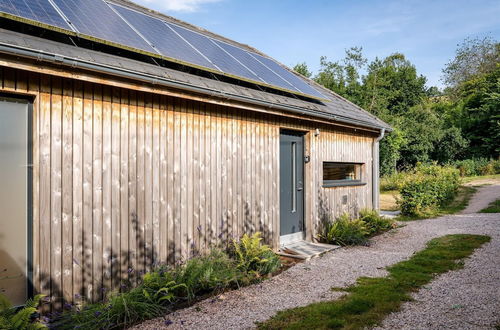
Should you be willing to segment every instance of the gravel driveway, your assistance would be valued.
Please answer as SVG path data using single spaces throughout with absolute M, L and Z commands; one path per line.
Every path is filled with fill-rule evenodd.
M 386 276 L 385 267 L 408 258 L 415 252 L 424 248 L 427 240 L 448 234 L 463 233 L 491 235 L 492 241 L 476 251 L 472 257 L 465 262 L 465 269 L 444 274 L 414 295 L 416 301 L 404 304 L 401 312 L 389 315 L 382 325 L 386 329 L 472 328 L 476 329 L 491 328 L 500 323 L 500 214 L 462 214 L 420 221 L 408 222 L 402 227 L 372 239 L 370 247 L 355 247 L 338 249 L 310 261 L 295 266 L 277 276 L 262 283 L 226 293 L 220 296 L 200 302 L 193 306 L 154 320 L 147 321 L 135 327 L 135 329 L 156 329 L 160 328 L 179 329 L 246 329 L 255 327 L 255 321 L 263 321 L 274 315 L 277 311 L 320 301 L 338 298 L 342 293 L 330 291 L 330 287 L 344 287 L 354 283 L 357 278 L 363 276 Z

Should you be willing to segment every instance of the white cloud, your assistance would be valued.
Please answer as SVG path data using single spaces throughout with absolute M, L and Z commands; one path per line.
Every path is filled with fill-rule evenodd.
M 142 0 L 143 4 L 147 6 L 153 6 L 157 8 L 161 8 L 161 9 L 166 11 L 189 12 L 194 12 L 200 10 L 201 6 L 205 4 L 214 3 L 222 1 L 223 0 Z

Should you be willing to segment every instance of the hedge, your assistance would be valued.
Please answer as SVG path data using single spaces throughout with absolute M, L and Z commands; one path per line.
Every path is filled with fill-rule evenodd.
M 451 166 L 423 165 L 419 164 L 415 169 L 414 173 L 408 176 L 400 191 L 401 196 L 400 203 L 402 214 L 411 216 L 424 214 L 437 208 L 444 205 L 454 198 L 460 183 L 460 174 L 459 170 Z

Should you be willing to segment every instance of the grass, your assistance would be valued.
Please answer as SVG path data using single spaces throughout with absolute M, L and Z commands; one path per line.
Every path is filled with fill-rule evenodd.
M 481 210 L 480 212 L 483 213 L 500 213 L 500 199 L 498 199 L 489 204 L 490 205 L 486 208 Z
M 389 273 L 388 277 L 371 278 L 365 277 L 359 278 L 355 284 L 345 289 L 332 288 L 337 291 L 341 290 L 347 293 L 339 299 L 334 301 L 322 302 L 278 312 L 275 316 L 265 322 L 257 324 L 260 329 L 362 329 L 379 324 L 388 314 L 398 311 L 403 303 L 411 300 L 410 293 L 416 291 L 440 274 L 463 267 L 463 259 L 471 255 L 474 250 L 490 240 L 489 236 L 471 235 L 447 235 L 430 241 L 425 249 L 413 255 L 409 260 L 400 262 L 387 268 Z
M 468 205 L 470 200 L 477 190 L 477 187 L 469 186 L 459 186 L 457 194 L 452 201 L 436 210 L 433 210 L 423 214 L 412 216 L 406 216 L 402 215 L 398 216 L 396 220 L 403 221 L 409 221 L 426 219 L 440 216 L 445 215 L 454 214 L 459 212 L 465 209 Z
M 380 209 L 386 211 L 394 211 L 399 210 L 399 207 L 397 203 L 397 200 L 399 196 L 399 192 L 397 190 L 393 190 L 391 191 L 385 191 L 380 193 Z

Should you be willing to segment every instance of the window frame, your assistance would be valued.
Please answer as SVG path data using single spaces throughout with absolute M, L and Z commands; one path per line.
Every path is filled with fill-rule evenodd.
M 334 187 L 357 186 L 363 186 L 367 184 L 364 180 L 363 170 L 365 163 L 353 162 L 326 161 L 322 161 L 322 187 L 327 188 Z M 342 165 L 353 165 L 358 167 L 359 173 L 359 178 L 353 180 L 349 179 L 331 180 L 324 180 L 324 168 L 327 163 Z

